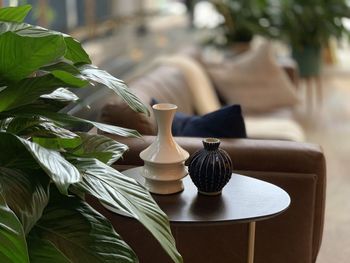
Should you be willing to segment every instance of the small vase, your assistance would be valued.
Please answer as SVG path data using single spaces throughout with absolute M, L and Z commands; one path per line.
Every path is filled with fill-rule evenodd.
M 183 190 L 183 184 L 181 179 L 187 175 L 187 170 L 184 163 L 189 157 L 189 153 L 179 146 L 174 139 L 171 132 L 172 123 L 177 107 L 175 104 L 162 103 L 160 104 L 156 104 L 152 106 L 158 127 L 158 133 L 154 142 L 147 148 L 140 153 L 140 158 L 145 162 L 142 171 L 142 175 L 145 179 L 145 186 L 151 193 L 162 194 L 170 194 L 179 192 Z
M 227 184 L 231 177 L 232 173 L 232 162 L 227 152 L 219 148 L 220 140 L 212 138 L 208 138 L 203 140 L 204 149 L 199 150 L 192 155 L 189 166 L 189 174 L 193 182 L 197 187 L 199 193 L 207 195 L 216 195 L 220 194 L 224 186 Z

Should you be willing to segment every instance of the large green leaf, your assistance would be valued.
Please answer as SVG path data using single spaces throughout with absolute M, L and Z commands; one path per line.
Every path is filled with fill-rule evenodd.
M 0 252 L 0 256 L 1 262 L 6 263 L 29 263 L 29 259 L 25 237 L 21 224 L 18 219 L 14 213 L 7 205 L 0 189 Z
M 0 21 L 17 22 L 23 22 L 23 21 L 31 9 L 31 6 L 29 5 L 24 5 L 16 7 L 11 7 L 1 8 L 0 11 Z
M 37 116 L 52 120 L 62 126 L 72 128 L 81 127 L 81 125 L 89 126 L 86 128 L 91 129 L 93 126 L 105 132 L 125 137 L 142 137 L 137 131 L 107 124 L 104 124 L 88 120 L 83 119 L 73 116 L 62 113 L 50 112 L 41 107 L 37 107 L 37 105 L 27 105 L 29 106 L 6 112 L 0 113 L 0 119 L 8 117 L 24 117 L 29 118 L 33 116 Z
M 90 83 L 87 81 L 82 79 L 75 76 L 70 73 L 63 70 L 53 70 L 51 73 L 51 74 L 65 83 L 66 85 L 76 87 L 84 87 L 88 85 Z
M 55 94 L 51 93 L 47 95 L 48 96 L 44 95 L 40 96 L 40 98 L 29 104 L 21 106 L 9 111 L 4 112 L 0 112 L 0 119 L 2 119 L 9 116 L 18 117 L 30 118 L 35 117 L 44 117 L 39 114 L 35 114 L 35 112 L 39 111 L 54 112 L 58 112 L 68 105 L 70 101 L 65 101 L 65 99 L 59 100 L 55 100 L 54 98 Z M 50 98 L 52 94 L 54 95 L 52 99 Z M 34 114 L 29 114 L 32 112 Z
M 21 23 L 7 22 L 0 22 L 0 34 L 3 34 L 7 32 L 15 32 L 19 30 L 23 30 L 28 27 L 30 27 L 30 25 L 25 23 Z
M 73 263 L 72 261 L 68 259 L 65 255 L 54 246 L 50 241 L 41 239 L 37 237 L 32 232 L 27 238 L 30 262 L 33 263 L 46 263 L 50 262 L 59 263 Z
M 51 94 L 57 89 L 61 87 L 70 87 L 79 88 L 84 82 L 74 82 L 74 80 L 69 81 L 61 76 L 60 77 L 49 74 L 39 77 L 31 78 L 27 78 L 22 80 L 17 83 L 10 84 L 6 89 L 0 91 L 0 112 L 3 111 L 12 109 L 24 105 L 28 104 L 33 102 L 39 98 L 43 95 L 47 94 Z M 75 77 L 71 75 L 72 78 L 76 78 Z
M 17 23 L 5 22 L 0 24 L 0 34 L 8 31 L 13 32 L 20 36 L 37 38 L 41 37 L 45 37 L 49 36 L 56 35 L 60 36 L 64 38 L 64 42 L 66 46 L 64 57 L 69 60 L 74 64 L 91 64 L 91 61 L 88 55 L 77 40 L 73 39 L 71 36 L 64 34 L 60 32 L 49 30 L 38 26 L 34 26 L 29 24 L 23 23 Z
M 128 148 L 127 146 L 116 141 L 108 137 L 102 135 L 94 134 L 82 133 L 78 133 L 82 140 L 82 144 L 76 149 L 71 153 L 77 156 L 87 158 L 95 158 L 101 161 L 110 165 L 119 159 Z
M 6 131 L 20 136 L 33 137 L 56 138 L 71 140 L 76 140 L 75 144 L 80 144 L 80 140 L 79 136 L 72 132 L 66 129 L 62 128 L 47 120 L 38 117 L 34 117 L 30 118 L 13 118 L 9 123 Z
M 94 210 L 84 202 L 76 197 L 62 197 L 62 196 L 50 202 L 41 219 L 36 225 L 33 230 L 38 237 L 42 239 L 50 242 L 72 262 L 76 263 L 87 262 L 102 263 L 111 262 L 137 262 L 136 256 L 129 246 L 126 244 L 114 230 L 108 220 Z M 40 258 L 42 263 L 46 254 L 47 258 L 46 262 L 50 262 L 51 254 L 51 249 L 44 251 L 48 247 L 43 247 L 40 253 Z M 35 255 L 31 254 L 31 259 L 35 261 Z
M 11 81 L 18 81 L 28 76 L 44 65 L 51 63 L 64 55 L 66 50 L 66 46 L 63 37 L 59 35 L 53 35 L 37 38 L 20 36 L 13 32 L 7 32 L 0 35 L 0 74 L 1 78 Z
M 64 39 L 67 47 L 67 51 L 65 55 L 65 58 L 71 61 L 75 64 L 91 64 L 91 61 L 88 55 L 82 47 L 80 43 L 76 40 L 69 36 L 67 36 L 65 35 Z
M 26 235 L 40 218 L 44 209 L 48 203 L 49 199 L 49 179 L 39 170 L 31 170 L 27 169 L 24 171 L 17 169 L 12 169 L 0 167 L 0 184 L 3 189 L 3 195 L 8 205 L 17 216 L 22 224 Z
M 137 219 L 154 235 L 161 245 L 173 260 L 175 262 L 182 262 L 182 258 L 176 249 L 175 241 L 171 233 L 167 216 L 162 212 L 149 193 L 149 192 L 134 180 L 123 175 L 107 165 L 95 159 L 84 159 L 80 158 L 72 161 L 83 174 L 83 180 L 80 182 L 71 186 L 73 189 L 76 188 L 81 191 L 84 190 L 97 198 L 101 201 L 129 216 Z
M 81 178 L 79 171 L 61 156 L 59 152 L 47 149 L 37 144 L 8 133 L 0 132 L 0 149 L 7 154 L 0 154 L 0 166 L 10 168 L 18 168 L 22 169 L 29 168 L 41 168 L 52 180 L 63 194 L 67 194 L 67 190 L 70 184 L 79 182 Z
M 81 145 L 81 138 L 74 133 L 66 129 L 62 128 L 51 122 L 45 119 L 37 117 L 33 117 L 31 118 L 14 118 L 8 123 L 6 131 L 17 135 L 27 137 L 31 137 L 33 141 L 46 148 L 53 149 L 75 148 Z
M 51 72 L 57 70 L 65 71 L 75 75 L 80 74 L 80 72 L 78 69 L 78 68 L 71 64 L 63 61 L 59 61 L 59 62 L 49 65 L 45 66 L 39 69 L 42 71 Z
M 91 65 L 84 65 L 80 67 L 81 73 L 87 79 L 95 83 L 99 83 L 112 90 L 120 96 L 133 110 L 144 113 L 149 113 L 147 107 L 128 89 L 124 82 L 116 78 L 105 71 L 97 68 Z

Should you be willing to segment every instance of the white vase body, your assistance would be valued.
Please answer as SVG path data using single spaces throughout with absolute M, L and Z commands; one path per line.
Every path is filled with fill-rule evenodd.
M 140 158 L 145 162 L 142 170 L 142 174 L 145 179 L 145 186 L 150 192 L 158 194 L 170 194 L 179 192 L 183 190 L 183 184 L 181 179 L 187 175 L 187 170 L 184 163 L 189 157 L 189 153 L 179 146 L 174 139 L 171 132 L 172 123 L 177 107 L 175 104 L 162 103 L 160 104 L 156 104 L 152 106 L 158 127 L 158 133 L 156 139 L 150 146 L 140 153 Z

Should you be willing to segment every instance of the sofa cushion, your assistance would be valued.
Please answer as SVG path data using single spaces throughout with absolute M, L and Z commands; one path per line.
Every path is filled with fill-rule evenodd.
M 247 138 L 246 134 L 245 125 L 243 117 L 241 113 L 241 109 L 239 105 L 230 105 L 232 106 L 227 106 L 215 111 L 202 116 L 190 116 L 179 112 L 175 114 L 175 115 L 172 127 L 173 136 L 205 137 L 228 138 Z
M 228 104 L 232 104 L 237 103 L 241 105 L 244 112 L 247 113 L 268 111 L 287 106 L 295 106 L 299 101 L 295 88 L 284 71 L 278 64 L 272 53 L 270 45 L 266 42 L 255 50 L 247 52 L 232 60 L 227 59 L 219 65 L 211 64 L 206 66 L 207 70 L 220 94 L 224 98 Z
M 283 140 L 298 141 L 300 142 L 305 141 L 305 136 L 302 128 L 297 122 L 292 119 L 285 119 L 271 116 L 267 117 L 249 117 L 251 116 L 245 118 L 245 122 L 247 134 L 248 137 L 254 139 L 272 139 Z
M 194 60 L 193 58 L 182 55 L 174 55 L 176 56 L 161 57 L 156 60 L 156 63 L 158 63 L 176 66 L 182 72 L 185 79 L 188 87 L 192 95 L 194 106 L 197 114 L 202 115 L 220 109 L 221 105 L 210 79 L 205 70 L 200 63 Z
M 163 65 L 150 70 L 145 74 L 127 83 L 132 92 L 145 104 L 149 104 L 152 97 L 155 97 L 161 101 L 166 101 L 166 102 L 174 104 L 178 106 L 179 111 L 189 114 L 194 114 L 194 108 L 193 97 L 191 92 L 188 87 L 186 80 L 183 74 L 179 68 L 172 66 L 168 66 Z

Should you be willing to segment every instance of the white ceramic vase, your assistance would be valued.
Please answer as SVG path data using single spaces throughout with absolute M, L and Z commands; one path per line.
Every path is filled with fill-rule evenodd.
M 145 186 L 151 193 L 162 194 L 170 194 L 179 192 L 183 190 L 183 184 L 181 179 L 185 177 L 188 173 L 184 163 L 189 158 L 189 153 L 179 146 L 175 141 L 172 135 L 171 129 L 172 123 L 177 107 L 175 104 L 162 103 L 160 104 L 156 104 L 152 106 L 158 127 L 158 133 L 154 142 L 147 148 L 140 153 L 140 158 L 145 162 L 142 171 L 142 175 L 145 179 Z

